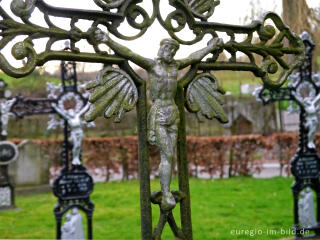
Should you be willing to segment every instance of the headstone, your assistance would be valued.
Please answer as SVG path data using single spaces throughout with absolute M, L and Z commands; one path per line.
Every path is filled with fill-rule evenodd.
M 0 187 L 0 208 L 4 208 L 12 206 L 11 205 L 11 191 L 10 187 Z
M 49 157 L 44 155 L 39 144 L 31 141 L 26 141 L 19 144 L 19 151 L 20 153 L 18 159 L 9 166 L 9 174 L 12 176 L 16 186 L 31 186 L 48 185 L 50 180 L 49 177 L 50 160 Z

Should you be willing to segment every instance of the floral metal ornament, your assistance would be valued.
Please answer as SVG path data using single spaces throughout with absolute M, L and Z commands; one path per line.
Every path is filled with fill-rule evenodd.
M 279 16 L 273 13 L 268 13 L 260 20 L 246 26 L 231 25 L 209 21 L 219 3 L 219 0 L 169 0 L 169 3 L 174 9 L 166 15 L 160 7 L 160 0 L 152 0 L 152 8 L 149 12 L 141 6 L 142 0 L 91 0 L 100 10 L 77 9 L 63 8 L 49 5 L 42 0 L 12 0 L 11 5 L 12 13 L 22 20 L 17 22 L 0 5 L 0 28 L 1 32 L 0 51 L 10 43 L 15 41 L 15 36 L 24 36 L 24 40 L 15 43 L 12 48 L 12 55 L 19 60 L 26 59 L 26 64 L 20 68 L 15 67 L 9 63 L 4 54 L 0 52 L 0 68 L 10 76 L 21 77 L 29 74 L 38 66 L 52 60 L 65 60 L 102 63 L 106 66 L 99 74 L 97 80 L 92 81 L 88 88 L 93 92 L 90 98 L 92 105 L 85 117 L 89 122 L 98 116 L 115 117 L 115 121 L 120 121 L 126 112 L 136 107 L 138 120 L 140 196 L 141 212 L 141 235 L 144 240 L 161 239 L 163 226 L 168 222 L 176 238 L 193 240 L 191 219 L 185 121 L 185 105 L 189 111 L 196 113 L 199 118 L 216 118 L 222 122 L 227 121 L 222 105 L 222 90 L 212 72 L 222 70 L 249 71 L 261 78 L 264 85 L 272 89 L 280 87 L 295 68 L 303 64 L 304 58 L 304 43 L 282 21 Z M 158 57 L 154 59 L 147 59 L 112 40 L 113 36 L 128 41 L 140 38 L 157 19 L 170 38 L 161 41 Z M 161 155 L 160 173 L 161 191 L 150 193 L 150 170 L 147 144 L 154 144 L 159 148 Z M 174 56 L 180 45 L 192 45 L 202 41 L 206 37 L 212 39 L 208 44 L 188 58 L 176 60 Z M 147 84 L 129 65 L 130 60 L 148 71 L 152 104 L 149 113 L 147 109 Z M 179 191 L 170 189 L 172 165 L 176 159 L 178 168 Z M 159 205 L 161 214 L 157 227 L 153 230 L 152 219 L 151 202 Z M 61 17 L 71 20 L 67 30 L 57 26 L 51 17 Z M 41 26 L 31 22 L 32 12 L 36 9 L 43 14 L 43 22 Z M 61 40 L 70 40 L 70 49 L 54 50 L 53 44 Z M 179 203 L 180 207 L 181 225 L 177 225 L 171 212 Z M 37 39 L 45 39 L 47 43 L 44 51 L 36 51 L 34 46 Z M 81 40 L 86 40 L 95 52 L 86 52 L 77 46 Z M 126 23 L 137 32 L 133 35 L 122 33 L 119 28 Z M 82 29 L 78 26 L 79 20 L 86 20 L 90 22 L 90 28 Z M 114 54 L 103 52 L 100 47 L 101 42 L 114 50 Z M 224 50 L 232 56 L 226 61 L 220 61 L 219 56 Z M 193 39 L 186 39 L 181 31 L 189 29 L 193 35 Z M 178 80 L 178 71 L 187 67 L 191 67 L 182 78 Z M 229 40 L 223 43 L 219 36 L 220 32 L 229 35 Z M 246 36 L 243 40 L 236 41 L 238 34 Z M 237 57 L 241 55 L 248 56 L 244 62 Z M 286 55 L 291 55 L 293 60 L 288 62 Z M 257 55 L 263 62 L 257 61 Z

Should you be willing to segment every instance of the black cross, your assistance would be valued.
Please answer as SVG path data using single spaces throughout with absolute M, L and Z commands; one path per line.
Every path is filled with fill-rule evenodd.
M 320 92 L 320 79 L 317 80 L 316 74 L 312 72 L 312 62 L 313 52 L 315 45 L 310 36 L 307 32 L 300 35 L 304 43 L 305 47 L 306 59 L 303 65 L 299 69 L 299 71 L 291 75 L 289 84 L 285 87 L 276 90 L 267 88 L 264 86 L 255 90 L 254 94 L 257 99 L 263 102 L 265 105 L 273 102 L 286 100 L 291 101 L 298 105 L 300 115 L 299 118 L 299 146 L 294 157 L 291 160 L 291 171 L 295 178 L 292 188 L 294 199 L 294 229 L 296 232 L 296 237 L 302 239 L 306 237 L 303 230 L 309 230 L 314 231 L 316 237 L 320 237 L 320 184 L 319 180 L 320 172 L 320 157 L 316 152 L 316 150 L 308 147 L 308 130 L 305 123 L 307 119 L 305 107 L 296 100 L 295 95 L 299 94 L 303 94 L 304 87 L 308 88 L 304 90 L 313 91 L 314 96 L 317 96 Z M 317 196 L 317 225 L 309 228 L 306 228 L 301 225 L 299 218 L 299 205 L 298 207 L 300 193 L 309 187 L 315 191 Z

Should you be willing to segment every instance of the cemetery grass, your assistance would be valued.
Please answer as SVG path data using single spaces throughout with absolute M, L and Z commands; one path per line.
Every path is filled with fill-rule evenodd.
M 34 72 L 27 76 L 22 78 L 14 78 L 7 75 L 3 73 L 0 73 L 0 78 L 2 78 L 8 85 L 7 89 L 8 89 L 13 92 L 13 96 L 14 96 L 19 93 L 21 93 L 25 96 L 30 97 L 45 97 L 46 93 L 46 82 L 51 82 L 57 84 L 58 84 L 62 81 L 59 78 L 53 77 L 48 76 L 44 74 L 40 74 L 39 71 L 34 71 Z
M 193 229 L 195 240 L 228 239 L 281 239 L 290 237 L 289 229 L 291 228 L 293 219 L 292 196 L 290 188 L 293 178 L 278 178 L 268 179 L 238 178 L 228 179 L 208 180 L 190 179 Z M 95 203 L 95 209 L 93 221 L 94 233 L 94 239 L 140 239 L 139 182 L 135 181 L 100 183 L 96 184 L 91 200 Z M 55 239 L 55 222 L 53 214 L 53 208 L 56 203 L 56 198 L 50 193 L 26 196 L 18 196 L 15 204 L 20 208 L 14 211 L 0 212 L 0 239 L 12 238 L 17 239 Z M 153 206 L 153 226 L 157 223 L 159 212 L 158 206 Z M 163 239 L 173 239 L 167 224 L 164 231 Z M 159 189 L 159 181 L 155 179 L 152 183 L 152 191 Z M 177 180 L 173 179 L 173 189 L 177 189 Z M 251 230 L 252 236 L 246 234 L 241 230 Z M 179 223 L 177 208 L 174 213 Z M 285 234 L 281 233 L 281 229 L 286 230 Z M 234 230 L 239 231 L 232 236 Z M 272 230 L 272 234 L 266 233 Z M 262 232 L 253 233 L 258 230 Z

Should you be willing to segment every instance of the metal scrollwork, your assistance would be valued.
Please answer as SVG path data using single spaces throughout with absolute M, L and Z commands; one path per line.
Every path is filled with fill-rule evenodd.
M 20 60 L 27 58 L 27 63 L 21 68 L 16 68 L 12 67 L 1 53 L 0 54 L 0 67 L 4 72 L 10 76 L 15 77 L 21 77 L 25 76 L 29 74 L 34 70 L 37 65 L 36 56 L 37 55 L 34 49 L 32 44 L 29 42 L 25 41 L 23 42 L 19 42 L 14 45 L 11 52 L 13 56 L 15 59 Z M 9 38 L 5 37 L 0 40 L 0 47 L 6 42 L 4 41 L 12 40 L 8 37 Z
M 203 70 L 243 70 L 250 71 L 263 80 L 264 84 L 274 88 L 280 86 L 292 72 L 297 67 L 304 61 L 303 43 L 282 21 L 279 16 L 273 13 L 269 13 L 260 21 L 255 21 L 251 25 L 241 26 L 224 24 L 207 21 L 220 1 L 204 0 L 199 1 L 191 0 L 171 0 L 169 4 L 176 8 L 163 19 L 159 4 L 161 0 L 152 0 L 153 6 L 152 14 L 150 14 L 138 4 L 143 1 L 119 0 L 92 0 L 103 10 L 84 10 L 59 8 L 48 5 L 42 0 L 13 0 L 11 5 L 12 12 L 23 20 L 23 24 L 12 19 L 0 5 L 0 16 L 4 19 L 0 20 L 0 30 L 3 37 L 0 41 L 0 51 L 18 35 L 27 35 L 26 39 L 13 47 L 12 52 L 17 59 L 27 58 L 27 64 L 22 68 L 16 68 L 10 65 L 4 56 L 0 54 L 0 68 L 9 75 L 15 77 L 22 77 L 33 71 L 36 66 L 42 66 L 46 61 L 63 59 L 105 63 L 120 63 L 124 61 L 120 56 L 108 55 L 102 55 L 98 46 L 98 42 L 94 40 L 92 31 L 100 24 L 104 25 L 110 33 L 121 39 L 128 40 L 136 39 L 142 36 L 157 18 L 169 35 L 180 43 L 189 45 L 199 42 L 208 34 L 215 37 L 221 32 L 227 33 L 230 37 L 229 41 L 224 44 L 223 49 L 232 55 L 228 62 L 221 62 L 214 58 L 200 63 L 199 68 Z M 49 27 L 43 27 L 29 22 L 30 16 L 35 8 L 43 12 L 45 21 Z M 50 16 L 69 18 L 71 31 L 57 27 L 51 20 Z M 71 52 L 52 50 L 52 46 L 56 41 L 69 39 L 71 43 Z M 75 47 L 76 42 L 85 39 L 94 47 L 96 54 L 81 51 Z M 131 27 L 139 31 L 133 36 L 128 36 L 118 31 L 119 26 L 126 20 Z M 33 40 L 48 38 L 45 52 L 36 53 L 33 46 Z M 176 35 L 188 26 L 195 36 L 192 40 L 182 39 Z M 82 19 L 91 21 L 91 27 L 87 30 L 82 30 L 75 26 L 77 21 Z M 250 62 L 239 62 L 237 57 L 240 53 L 248 56 Z M 235 41 L 236 34 L 244 34 L 248 35 L 242 42 Z M 294 60 L 289 64 L 282 58 L 286 55 L 295 55 Z M 264 58 L 261 67 L 256 63 L 255 54 Z M 283 70 L 277 80 L 272 80 L 271 76 L 280 71 Z M 259 36 L 259 42 L 253 42 L 254 32 Z M 272 20 L 274 26 L 264 23 L 268 20 Z M 290 44 L 290 46 L 285 46 L 285 39 Z M 178 23 L 174 26 L 173 21 Z M 111 10 L 116 8 L 116 12 Z
M 253 92 L 253 96 L 255 97 L 257 101 L 261 101 L 265 105 L 270 103 L 270 102 L 287 100 L 291 100 L 291 98 L 290 94 L 292 89 L 288 87 L 278 89 L 275 91 L 271 90 L 267 88 L 259 87 Z
M 26 1 L 20 0 L 13 0 L 10 6 L 11 11 L 17 16 L 25 20 L 29 18 L 34 10 L 35 6 L 35 1 L 37 0 L 24 0 Z
M 279 16 L 273 13 L 267 13 L 262 21 L 255 22 L 251 25 L 244 27 L 229 26 L 235 30 L 228 33 L 231 38 L 231 40 L 225 44 L 224 49 L 232 55 L 228 62 L 218 62 L 210 63 L 210 61 L 206 63 L 200 64 L 200 68 L 205 69 L 225 69 L 240 70 L 246 69 L 253 72 L 256 76 L 261 78 L 264 84 L 270 88 L 276 88 L 282 85 L 293 71 L 293 70 L 302 65 L 305 58 L 303 51 L 304 47 L 303 43 L 299 37 L 290 32 L 289 28 L 283 23 Z M 241 43 L 235 41 L 235 35 L 238 33 L 247 33 L 247 38 Z M 238 62 L 237 57 L 237 53 L 244 53 L 248 58 L 250 62 Z M 291 63 L 286 63 L 284 56 L 288 54 L 296 55 L 294 59 Z M 255 61 L 255 54 L 264 58 L 260 67 Z M 253 43 L 253 33 L 257 33 L 260 41 L 256 43 Z M 282 70 L 277 80 L 273 80 L 271 76 L 280 71 L 281 68 Z M 264 24 L 268 20 L 272 20 L 275 27 Z M 291 46 L 285 47 L 285 39 L 290 42 Z M 221 26 L 217 31 L 226 30 L 226 28 Z M 219 26 L 213 23 L 212 25 L 217 27 Z M 276 27 L 278 31 L 274 28 Z

